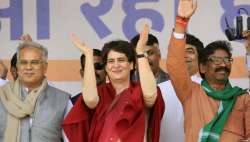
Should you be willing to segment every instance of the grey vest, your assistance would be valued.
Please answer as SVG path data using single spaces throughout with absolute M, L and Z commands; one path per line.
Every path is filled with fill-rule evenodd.
M 69 94 L 60 90 L 55 88 L 48 85 L 39 97 L 37 101 L 36 106 L 34 113 L 32 117 L 32 124 L 28 135 L 30 136 L 30 142 L 60 142 L 62 138 L 61 125 L 62 121 L 63 121 L 66 110 L 67 104 L 69 100 Z M 7 117 L 7 112 L 0 100 L 0 142 L 3 142 L 5 127 L 6 129 Z M 22 133 L 21 131 L 21 135 L 25 135 Z

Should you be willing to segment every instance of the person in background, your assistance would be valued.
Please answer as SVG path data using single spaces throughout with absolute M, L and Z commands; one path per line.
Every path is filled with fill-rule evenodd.
M 8 82 L 7 78 L 8 68 L 7 67 L 1 59 L 0 61 L 0 86 L 2 86 Z
M 17 54 L 16 53 L 12 56 L 11 61 L 10 71 L 13 79 L 14 80 L 16 80 L 18 78 L 17 69 L 17 65 L 16 67 L 17 61 Z
M 96 84 L 99 85 L 104 82 L 105 82 L 106 75 L 103 64 L 101 55 L 101 51 L 98 49 L 93 49 L 94 62 L 94 66 L 96 79 Z M 84 74 L 85 60 L 85 56 L 83 53 L 80 58 L 80 62 L 81 66 L 80 73 L 81 77 L 84 78 Z M 75 103 L 79 96 L 81 96 L 82 93 L 80 93 L 71 98 L 72 104 L 76 104 Z
M 243 32 L 243 37 L 245 37 L 245 42 L 246 56 L 246 61 L 248 73 L 249 83 L 249 87 L 248 88 L 250 91 L 250 30 L 246 31 Z
M 167 73 L 166 73 L 161 69 L 159 64 L 161 57 L 159 46 L 159 44 L 158 40 L 154 35 L 150 34 L 148 35 L 147 46 L 145 48 L 145 56 L 146 56 L 148 60 L 152 71 L 156 80 L 157 84 L 161 83 L 162 82 L 169 80 L 169 77 Z M 130 41 L 134 49 L 135 49 L 137 44 L 139 40 L 140 35 L 139 34 L 135 36 Z M 139 76 L 138 72 L 135 72 L 134 77 L 133 75 L 133 80 L 137 81 L 139 80 Z
M 181 103 L 177 97 L 173 87 L 170 80 L 169 80 L 158 84 L 158 85 L 162 93 L 163 98 L 165 103 L 165 110 L 161 124 L 160 138 L 160 142 L 184 142 L 185 137 L 184 136 L 184 130 L 183 126 L 184 122 L 184 118 L 183 109 Z M 201 82 L 201 77 L 197 74 L 199 74 L 198 63 L 198 56 L 203 48 L 204 48 L 203 44 L 199 39 L 194 36 L 190 34 L 186 34 L 185 57 L 184 55 L 185 62 L 187 66 L 188 72 L 191 77 L 192 81 L 196 82 L 200 84 Z

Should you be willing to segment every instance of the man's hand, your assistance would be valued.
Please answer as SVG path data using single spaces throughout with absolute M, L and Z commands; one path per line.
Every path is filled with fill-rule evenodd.
M 193 2 L 193 0 L 179 0 L 178 11 L 176 19 L 176 22 L 174 30 L 177 33 L 183 33 L 183 35 L 186 31 L 186 28 L 189 20 L 194 13 L 197 7 L 197 1 Z
M 197 7 L 197 1 L 194 2 L 193 0 L 181 0 L 179 1 L 178 10 L 178 16 L 180 16 L 180 17 L 189 19 L 194 13 Z

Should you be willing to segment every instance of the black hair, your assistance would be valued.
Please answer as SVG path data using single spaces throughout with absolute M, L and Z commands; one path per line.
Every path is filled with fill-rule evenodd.
M 232 55 L 232 52 L 231 54 L 232 49 L 231 45 L 228 41 L 222 40 L 219 40 L 215 41 L 207 45 L 202 51 L 199 55 L 199 60 L 198 58 L 199 64 L 199 65 L 202 64 L 204 65 L 207 64 L 208 60 L 208 57 L 213 54 L 214 54 L 215 51 L 219 49 L 224 50 L 228 54 L 231 59 Z M 203 79 L 205 78 L 205 74 L 204 74 L 200 72 L 200 74 Z
M 195 47 L 198 53 L 198 56 L 203 48 L 204 49 L 203 41 L 202 43 L 198 38 L 191 34 L 187 33 L 186 36 L 186 44 L 187 44 L 191 45 Z
M 80 60 L 81 68 L 84 69 L 85 63 L 85 56 L 83 53 L 80 58 Z M 101 50 L 97 49 L 93 49 L 93 56 L 97 56 L 101 57 Z
M 101 50 L 97 49 L 93 49 L 93 56 L 100 56 L 101 58 Z
M 16 53 L 12 56 L 11 61 L 11 67 L 17 68 L 16 63 L 17 65 L 17 53 Z
M 110 51 L 114 51 L 125 54 L 125 55 L 128 59 L 129 62 L 134 64 L 135 67 L 136 60 L 135 56 L 135 52 L 133 48 L 132 49 L 132 45 L 127 41 L 121 40 L 114 40 L 116 41 L 111 41 L 107 43 L 105 43 L 102 49 L 102 57 L 104 66 L 106 66 L 107 62 L 107 58 L 108 54 Z M 130 73 L 130 77 L 132 77 L 132 73 L 133 75 L 135 69 L 132 69 Z
M 155 43 L 158 44 L 159 44 L 158 39 L 152 34 L 148 34 L 148 38 L 147 45 L 151 46 L 155 44 Z M 140 37 L 140 34 L 137 34 L 137 35 L 133 37 L 130 41 L 130 43 L 131 43 L 133 48 L 135 48 Z

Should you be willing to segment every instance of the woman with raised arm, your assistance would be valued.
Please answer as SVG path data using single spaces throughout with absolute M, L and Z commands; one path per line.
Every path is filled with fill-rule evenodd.
M 102 49 L 102 53 L 105 70 L 110 81 L 109 83 L 104 83 L 98 86 L 96 86 L 95 80 L 92 49 L 88 48 L 84 43 L 83 45 L 76 36 L 72 36 L 71 39 L 75 46 L 81 50 L 86 55 L 83 84 L 83 97 L 78 99 L 76 103 L 65 119 L 63 124 L 63 128 L 70 142 L 106 142 L 110 141 L 119 142 L 140 142 L 147 141 L 158 142 L 159 140 L 160 121 L 164 111 L 164 104 L 160 92 L 157 88 L 155 80 L 147 59 L 144 55 L 144 48 L 146 44 L 149 28 L 146 24 L 143 29 L 143 31 L 140 35 L 140 39 L 137 45 L 136 54 L 129 42 L 120 40 L 106 43 Z M 138 61 L 138 66 L 140 77 L 140 82 L 132 82 L 131 78 L 134 68 L 136 57 Z

